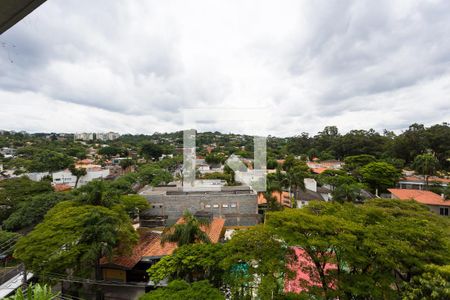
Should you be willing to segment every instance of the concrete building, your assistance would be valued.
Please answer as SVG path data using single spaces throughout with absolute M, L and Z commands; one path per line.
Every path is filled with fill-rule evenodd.
M 110 170 L 102 168 L 96 167 L 94 168 L 86 168 L 87 174 L 79 179 L 78 183 L 78 187 L 82 186 L 95 179 L 99 179 L 106 178 L 110 174 Z M 75 188 L 76 181 L 76 177 L 70 172 L 71 171 L 67 169 L 65 170 L 53 173 L 52 177 L 53 177 L 53 185 L 59 184 L 63 184 L 68 185 Z
M 152 223 L 152 219 L 160 219 L 162 225 L 169 225 L 175 223 L 177 219 L 181 217 L 184 211 L 187 210 L 194 214 L 197 212 L 208 212 L 212 213 L 214 217 L 225 218 L 225 226 L 251 226 L 259 223 L 260 219 L 258 213 L 257 194 L 247 186 L 225 186 L 218 190 L 185 191 L 180 187 L 160 187 L 144 189 L 139 194 L 147 198 L 152 207 L 141 215 L 141 226 Z
M 119 133 L 109 132 L 107 133 L 96 133 L 96 140 L 105 141 L 109 141 L 114 140 L 120 137 L 120 135 Z
M 74 140 L 80 140 L 87 141 L 94 140 L 94 134 L 92 133 L 75 133 L 74 136 Z
M 33 172 L 25 174 L 30 180 L 35 181 L 41 181 L 44 177 L 49 175 L 51 173 L 47 172 Z
M 14 157 L 16 154 L 17 150 L 13 148 L 5 147 L 4 147 L 0 149 L 0 154 L 1 154 L 6 158 Z
M 419 176 L 415 175 L 417 176 L 406 176 L 400 179 L 398 183 L 398 187 L 401 189 L 413 189 L 424 190 L 426 187 L 426 180 L 424 176 Z M 434 176 L 430 176 L 428 179 L 428 184 L 431 185 L 439 185 L 443 187 L 447 187 L 450 183 L 450 179 L 446 178 L 442 178 Z

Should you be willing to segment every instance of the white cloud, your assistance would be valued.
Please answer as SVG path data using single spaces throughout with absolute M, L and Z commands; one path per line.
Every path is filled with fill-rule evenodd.
M 430 124 L 447 121 L 450 114 L 449 88 L 450 82 L 450 4 L 446 1 L 381 1 L 376 4 L 370 1 L 96 1 L 49 1 L 0 37 L 4 45 L 0 49 L 0 128 L 36 131 L 80 131 L 113 130 L 131 133 L 182 130 L 182 110 L 189 108 L 232 108 L 259 109 L 271 112 L 260 119 L 270 135 L 291 135 L 306 131 L 315 133 L 327 125 L 336 125 L 344 131 L 357 128 L 402 129 L 415 122 Z M 204 126 L 203 130 L 246 131 L 245 122 L 227 124 L 218 122 Z

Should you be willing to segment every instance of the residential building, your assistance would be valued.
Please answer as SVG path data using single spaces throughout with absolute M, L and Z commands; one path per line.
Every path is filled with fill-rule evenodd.
M 445 216 L 450 216 L 450 200 L 445 200 L 444 197 L 430 191 L 425 190 L 409 189 L 387 189 L 391 194 L 391 198 L 393 199 L 410 200 L 414 200 L 425 205 L 433 212 L 440 215 Z
M 199 211 L 212 213 L 214 217 L 226 219 L 225 220 L 227 226 L 250 226 L 255 225 L 260 222 L 260 217 L 258 213 L 257 194 L 247 186 L 227 186 L 208 188 L 208 187 L 198 190 L 184 191 L 182 187 L 170 186 L 163 186 L 165 187 L 145 188 L 139 194 L 147 198 L 151 208 L 143 213 L 141 220 L 141 226 L 152 226 L 155 219 L 161 220 L 162 224 L 172 224 L 187 210 L 194 214 Z
M 33 172 L 25 174 L 30 180 L 35 181 L 40 181 L 45 177 L 50 175 L 50 173 L 48 172 Z
M 307 162 L 308 167 L 310 168 L 313 173 L 319 174 L 327 170 L 338 170 L 343 168 L 344 163 L 340 161 L 336 160 L 328 160 L 320 161 L 313 160 L 315 161 L 311 161 Z
M 14 148 L 4 147 L 0 149 L 0 154 L 1 154 L 6 158 L 14 157 L 16 155 L 17 151 L 18 150 Z
M 140 238 L 138 243 L 133 249 L 131 255 L 125 256 L 114 256 L 110 258 L 104 257 L 100 260 L 100 264 L 102 272 L 103 280 L 107 281 L 124 282 L 133 283 L 132 288 L 124 287 L 120 289 L 129 289 L 129 295 L 128 299 L 137 299 L 139 295 L 143 294 L 148 287 L 155 286 L 150 280 L 146 270 L 159 261 L 164 256 L 172 254 L 177 247 L 176 243 L 169 243 L 161 244 L 161 237 L 163 230 L 171 230 L 169 229 L 163 229 L 158 231 L 147 228 L 137 228 Z M 225 220 L 221 218 L 213 218 L 211 213 L 207 216 L 210 221 L 209 226 L 202 226 L 201 230 L 206 233 L 212 243 L 218 243 L 223 236 Z M 108 297 L 109 289 L 106 287 L 104 291 L 106 299 Z M 184 221 L 180 218 L 177 221 L 178 225 Z M 164 281 L 158 285 L 165 285 Z
M 426 185 L 426 181 L 425 176 L 406 176 L 402 178 L 401 178 L 399 182 L 398 183 L 398 187 L 401 189 L 416 189 L 421 190 L 425 189 Z M 428 184 L 431 185 L 436 185 L 434 184 L 440 185 L 443 187 L 447 187 L 450 183 L 450 179 L 446 178 L 442 178 L 434 176 L 429 176 L 428 179 Z
M 91 168 L 86 168 L 87 174 L 79 178 L 78 187 L 82 186 L 95 179 L 104 179 L 110 175 L 109 169 L 105 169 L 100 167 L 89 167 Z M 52 177 L 53 177 L 53 185 L 60 184 L 65 184 L 75 188 L 76 181 L 76 177 L 70 172 L 71 171 L 68 169 L 53 173 Z
M 94 134 L 92 133 L 75 133 L 74 136 L 74 140 L 78 140 L 89 141 L 94 140 Z
M 106 133 L 96 133 L 96 140 L 105 141 L 111 141 L 119 138 L 121 134 L 112 132 L 108 132 Z

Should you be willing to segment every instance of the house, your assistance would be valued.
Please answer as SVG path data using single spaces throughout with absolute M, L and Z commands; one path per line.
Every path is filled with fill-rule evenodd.
M 413 189 L 387 189 L 391 194 L 391 198 L 393 199 L 410 200 L 414 200 L 425 205 L 433 212 L 442 216 L 449 216 L 450 206 L 450 200 L 444 200 L 444 197 L 430 191 Z
M 210 172 L 210 167 L 209 165 L 205 163 L 205 164 L 198 165 L 198 170 L 201 174 L 205 174 Z
M 10 158 L 15 156 L 17 152 L 17 149 L 6 147 L 4 147 L 0 149 L 0 154 L 1 154 L 6 158 Z
M 424 176 L 406 176 L 402 178 L 401 178 L 398 183 L 398 187 L 401 189 L 415 189 L 424 190 L 426 186 L 426 180 Z M 428 184 L 430 185 L 437 184 L 442 186 L 443 187 L 447 187 L 450 183 L 450 179 L 446 178 L 442 178 L 434 176 L 430 176 L 429 178 L 428 176 Z
M 343 168 L 344 163 L 340 161 L 336 160 L 326 160 L 322 161 L 314 160 L 313 161 L 309 161 L 306 163 L 313 173 L 320 174 L 327 170 L 339 170 Z
M 55 192 L 63 192 L 71 190 L 73 188 L 70 185 L 66 184 L 56 184 L 52 186 L 54 187 L 53 188 Z
M 50 173 L 48 172 L 33 172 L 25 174 L 30 180 L 35 181 L 40 181 L 45 177 L 50 175 Z
M 292 207 L 291 198 L 288 192 L 284 191 L 280 192 L 276 191 L 272 191 L 271 195 L 278 203 L 286 207 Z M 267 200 L 263 192 L 259 192 L 258 195 L 258 205 L 261 206 L 265 207 L 267 204 Z
M 149 279 L 146 270 L 159 261 L 164 256 L 172 254 L 177 247 L 176 243 L 169 243 L 161 244 L 161 236 L 162 232 L 151 230 L 147 228 L 138 228 L 140 239 L 137 245 L 132 249 L 132 253 L 127 256 L 114 256 L 110 258 L 103 257 L 100 262 L 103 278 L 103 280 L 109 281 L 132 282 L 143 282 L 148 283 Z M 210 223 L 208 226 L 202 226 L 201 230 L 207 234 L 212 243 L 217 243 L 223 237 L 225 220 L 221 218 L 214 218 L 209 213 Z M 183 218 L 177 219 L 177 224 L 183 223 Z
M 316 179 L 310 178 L 305 178 L 304 181 L 305 186 L 305 190 L 299 189 L 293 193 L 295 199 L 297 203 L 297 207 L 300 208 L 306 205 L 311 201 L 315 200 L 324 201 L 331 201 L 331 192 L 329 189 L 322 187 L 318 187 Z
M 308 204 L 309 201 L 317 200 L 322 201 L 331 201 L 331 190 L 324 187 L 318 187 L 315 179 L 311 178 L 304 178 L 305 190 L 299 189 L 290 193 L 288 191 L 284 191 L 281 193 L 276 191 L 272 192 L 272 197 L 274 197 L 278 203 L 286 207 L 292 207 L 292 203 L 291 198 L 295 199 L 298 209 Z M 258 193 L 258 205 L 262 206 L 267 204 L 267 200 L 264 195 L 264 193 Z
M 78 183 L 78 187 L 84 185 L 93 180 L 98 179 L 104 179 L 110 175 L 110 170 L 106 169 L 96 166 L 92 167 L 86 167 L 86 175 L 80 177 Z M 70 170 L 66 169 L 58 172 L 53 173 L 52 178 L 53 176 L 53 185 L 64 184 L 71 186 L 72 188 L 75 187 L 76 181 L 77 180 L 76 176 L 71 173 Z

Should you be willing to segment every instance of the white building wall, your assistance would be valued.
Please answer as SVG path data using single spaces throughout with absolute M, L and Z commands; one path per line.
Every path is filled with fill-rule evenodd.
M 98 179 L 105 178 L 110 174 L 110 170 L 108 169 L 102 169 L 100 170 L 87 170 L 87 174 L 84 176 L 80 177 L 79 181 L 78 182 L 78 187 L 82 186 L 95 179 Z M 71 186 L 71 187 L 75 187 L 76 181 L 76 176 L 72 175 L 72 174 L 69 170 L 66 170 L 62 171 L 53 173 L 53 184 L 67 184 Z
M 30 180 L 35 181 L 41 181 L 44 177 L 49 175 L 49 172 L 31 172 L 33 173 L 28 173 L 24 175 L 28 176 Z
M 72 173 L 68 170 L 64 170 L 62 171 L 61 171 L 53 173 L 53 184 L 67 184 L 71 186 L 72 187 L 74 187 L 76 182 L 76 176 L 72 175 Z

